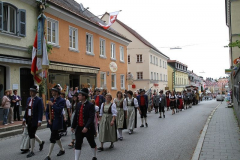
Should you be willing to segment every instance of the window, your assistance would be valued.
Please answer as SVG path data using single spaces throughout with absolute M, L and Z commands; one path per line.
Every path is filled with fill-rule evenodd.
M 111 59 L 114 59 L 115 61 L 116 58 L 115 45 L 114 43 L 111 43 Z
M 137 63 L 141 63 L 142 61 L 142 55 L 137 55 Z
M 156 58 L 156 64 L 158 67 L 158 58 Z
M 165 69 L 167 69 L 167 62 L 165 62 Z
M 124 62 L 124 49 L 121 45 L 120 48 L 120 61 Z
M 153 80 L 153 72 L 151 72 L 151 80 Z
M 137 72 L 137 79 L 143 79 L 143 72 Z
M 165 81 L 165 74 L 163 74 L 163 81 Z
M 88 33 L 86 33 L 86 50 L 87 54 L 93 54 L 93 35 L 92 35 Z
M 78 50 L 78 29 L 71 27 L 69 29 L 69 47 L 73 49 Z
M 130 63 L 130 55 L 128 55 L 128 63 Z
M 106 73 L 103 72 L 102 71 L 100 76 L 101 78 L 101 88 L 103 88 L 106 84 Z
M 162 81 L 162 74 L 160 74 L 160 81 Z
M 166 81 L 168 81 L 167 74 L 166 76 Z
M 155 56 L 153 56 L 153 64 L 155 64 Z
M 48 18 L 47 23 L 47 37 L 49 38 L 47 38 L 49 43 L 56 44 L 58 44 L 58 21 Z
M 105 50 L 105 40 L 104 39 L 100 39 L 100 56 L 102 57 L 106 57 Z
M 165 63 L 163 60 L 163 68 L 165 68 L 165 65 L 164 67 Z
M 0 31 L 10 34 L 13 34 L 19 36 L 26 36 L 26 10 L 16 8 L 16 7 L 8 3 L 5 3 L 0 1 Z
M 116 89 L 116 74 L 112 74 L 111 77 L 111 83 L 112 89 Z
M 150 55 L 150 63 L 152 63 L 152 55 Z
M 160 67 L 162 67 L 161 62 L 161 58 L 160 61 Z
M 121 89 L 125 89 L 125 76 L 124 75 L 120 75 L 121 85 Z
M 154 72 L 154 80 L 156 80 L 156 72 Z
M 157 80 L 159 80 L 159 74 L 157 72 Z

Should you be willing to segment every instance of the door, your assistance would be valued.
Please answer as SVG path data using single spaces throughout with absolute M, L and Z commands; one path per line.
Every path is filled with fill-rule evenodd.
M 31 69 L 27 68 L 21 68 L 20 71 L 20 84 L 21 96 L 22 100 L 21 102 L 22 106 L 22 110 L 25 110 L 27 98 L 30 96 L 29 89 L 34 85 L 33 76 L 31 74 Z

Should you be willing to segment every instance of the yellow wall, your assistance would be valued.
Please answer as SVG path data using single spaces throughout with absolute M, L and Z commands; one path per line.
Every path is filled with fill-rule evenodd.
M 173 78 L 172 74 L 173 72 L 173 68 L 168 65 L 167 64 L 168 78 L 168 86 L 170 91 L 174 90 L 173 89 Z

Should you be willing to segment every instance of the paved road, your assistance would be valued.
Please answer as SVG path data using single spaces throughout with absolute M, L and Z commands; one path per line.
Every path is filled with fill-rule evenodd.
M 125 140 L 115 143 L 115 148 L 111 150 L 106 150 L 106 151 L 97 153 L 98 160 L 190 160 L 198 141 L 201 132 L 211 111 L 221 102 L 211 101 L 204 101 L 190 109 L 179 113 L 175 115 L 171 115 L 171 111 L 167 111 L 165 120 L 158 118 L 159 116 L 153 113 L 148 114 L 148 120 L 149 128 L 139 128 L 135 129 L 135 133 L 129 136 L 126 130 L 123 134 Z M 20 135 L 6 139 L 0 140 L 0 160 L 14 160 L 25 159 L 26 155 L 20 155 L 19 144 L 22 136 Z M 47 154 L 49 145 L 49 137 L 50 131 L 47 129 L 37 131 L 38 136 L 45 140 L 46 144 L 42 152 L 38 151 L 38 145 L 35 149 L 35 156 L 28 160 L 43 160 Z M 60 157 L 55 156 L 60 151 L 56 144 L 52 154 L 52 160 L 74 160 L 74 150 L 67 147 L 67 146 L 70 141 L 70 135 L 62 138 L 63 145 L 65 146 L 66 154 Z M 82 151 L 81 160 L 91 160 L 92 157 L 92 153 L 86 140 L 84 140 Z M 111 143 L 106 143 L 104 147 L 108 147 Z M 100 144 L 98 138 L 95 139 L 98 145 Z M 138 116 L 138 126 L 140 126 L 140 119 Z

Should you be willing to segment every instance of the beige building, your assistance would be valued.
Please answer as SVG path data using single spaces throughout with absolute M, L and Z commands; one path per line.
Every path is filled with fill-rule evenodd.
M 167 61 L 170 58 L 161 52 L 149 42 L 145 39 L 138 33 L 134 30 L 119 20 L 115 20 L 117 21 L 110 27 L 112 28 L 118 32 L 124 35 L 124 36 L 132 41 L 129 45 L 127 49 L 128 61 L 128 72 L 129 72 L 133 75 L 133 79 L 132 83 L 129 83 L 129 89 L 134 91 L 141 88 L 146 89 L 146 90 L 152 87 L 152 89 L 157 91 L 157 92 L 161 89 L 165 90 L 165 88 L 168 84 Z M 107 22 L 108 22 L 109 16 L 109 14 L 105 14 L 101 19 Z
M 35 28 L 37 25 L 37 17 L 38 17 L 36 5 L 36 0 L 0 0 L 0 25 L 0 43 L 0 104 L 5 89 L 18 89 L 18 94 L 23 98 L 22 105 L 25 106 L 26 101 L 29 94 L 29 89 L 34 82 L 30 71 L 31 63 L 31 54 L 28 54 L 28 47 L 32 45 L 34 41 L 36 33 Z

